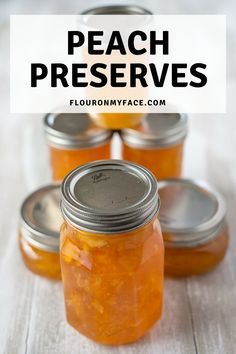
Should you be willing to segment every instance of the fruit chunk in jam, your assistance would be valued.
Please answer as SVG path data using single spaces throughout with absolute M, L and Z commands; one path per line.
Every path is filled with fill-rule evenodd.
M 68 322 L 80 332 L 86 336 L 98 342 L 106 344 L 120 344 L 134 341 L 141 337 L 161 316 L 163 281 L 163 260 L 164 254 L 162 238 L 159 222 L 155 217 L 151 222 L 130 232 L 119 234 L 94 234 L 76 229 L 66 222 L 62 225 L 61 234 L 61 265 L 67 316 Z

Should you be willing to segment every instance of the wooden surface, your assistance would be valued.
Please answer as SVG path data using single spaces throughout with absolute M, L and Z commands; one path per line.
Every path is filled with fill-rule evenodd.
M 164 310 L 162 319 L 143 339 L 132 345 L 113 347 L 107 347 L 96 344 L 83 337 L 66 323 L 61 282 L 51 282 L 32 274 L 24 267 L 18 248 L 18 226 L 19 208 L 23 198 L 30 192 L 50 181 L 47 152 L 42 130 L 41 116 L 9 115 L 8 55 L 4 54 L 0 59 L 0 211 L 0 353 L 11 354 L 125 354 L 213 354 L 236 354 L 236 238 L 236 111 L 234 103 L 235 81 L 230 79 L 228 87 L 228 115 L 211 115 L 191 117 L 189 135 L 186 146 L 184 172 L 185 176 L 205 179 L 216 187 L 225 196 L 228 206 L 228 219 L 231 237 L 229 252 L 221 265 L 208 275 L 179 280 L 165 279 Z M 0 53 L 7 53 L 8 49 L 8 27 L 0 22 Z M 117 158 L 119 145 L 117 141 L 113 149 Z

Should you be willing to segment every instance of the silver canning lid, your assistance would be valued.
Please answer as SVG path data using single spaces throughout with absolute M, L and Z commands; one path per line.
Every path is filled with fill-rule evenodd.
M 86 148 L 104 144 L 106 142 L 111 138 L 113 132 L 98 127 L 91 121 L 87 114 L 59 113 L 51 113 L 46 115 L 44 121 L 44 126 L 46 137 L 50 145 L 61 148 L 65 149 L 82 148 Z
M 65 219 L 72 225 L 77 228 L 95 233 L 99 233 L 112 234 L 130 231 L 147 223 L 159 211 L 159 203 L 157 182 L 153 174 L 143 167 L 123 160 L 100 160 L 84 165 L 71 172 L 65 179 L 62 184 L 62 199 L 61 208 Z
M 55 253 L 59 252 L 59 243 L 60 227 L 63 222 L 59 204 L 60 202 L 60 185 L 48 185 L 37 190 L 28 196 L 24 201 L 21 208 L 20 221 L 20 231 L 22 236 L 32 245 L 40 249 Z
M 122 29 L 128 36 L 130 30 L 144 25 L 149 22 L 152 15 L 150 11 L 140 6 L 132 5 L 109 5 L 105 6 L 100 6 L 92 8 L 82 12 L 82 23 L 87 27 L 91 29 L 99 29 L 105 31 L 104 44 L 109 40 L 106 34 L 110 33 L 116 24 L 114 21 L 119 21 L 117 24 L 119 28 L 121 24 L 120 18 L 116 18 L 115 14 L 116 15 L 136 15 L 126 21 L 123 18 L 122 25 Z M 110 18 L 106 23 L 106 21 L 101 23 L 94 15 L 114 15 L 114 20 Z
M 172 113 L 168 114 L 150 114 L 137 126 L 130 128 L 125 129 L 121 131 L 121 138 L 127 145 L 139 148 L 156 148 L 163 147 L 175 144 L 181 142 L 185 137 L 187 133 L 187 116 L 184 114 L 179 114 Z
M 140 6 L 132 5 L 107 5 L 109 6 L 104 6 L 92 8 L 87 10 L 82 13 L 82 15 L 150 15 L 151 13 L 150 11 Z
M 221 195 L 211 188 L 208 184 L 197 181 L 185 179 L 166 179 L 159 182 L 159 193 L 161 201 L 161 206 L 159 218 L 163 232 L 168 234 L 164 236 L 165 246 L 176 247 L 194 247 L 206 243 L 218 235 L 222 228 L 225 222 L 226 207 L 224 200 Z

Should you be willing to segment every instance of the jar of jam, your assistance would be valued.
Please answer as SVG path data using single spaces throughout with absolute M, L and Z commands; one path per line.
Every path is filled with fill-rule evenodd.
M 161 316 L 162 304 L 164 253 L 162 236 L 157 216 L 159 205 L 156 179 L 149 171 L 140 166 L 120 160 L 92 162 L 75 170 L 67 176 L 62 185 L 62 202 L 61 206 L 65 221 L 61 229 L 61 243 L 60 247 L 62 275 L 67 317 L 68 322 L 82 334 L 100 343 L 107 344 L 121 344 L 134 341 L 143 336 L 146 332 Z
M 131 113 L 123 113 L 121 106 L 116 113 L 98 112 L 91 110 L 89 113 L 95 124 L 103 128 L 117 130 L 128 127 L 134 126 L 140 123 L 146 114 L 138 111 Z M 150 11 L 140 6 L 134 5 L 110 5 L 106 6 L 101 6 L 89 9 L 81 14 L 85 16 L 85 23 L 88 28 L 90 22 L 89 17 L 93 15 L 137 15 L 136 20 L 141 20 L 139 27 L 143 26 L 143 20 L 142 16 L 147 15 L 151 15 Z M 125 89 L 126 93 L 126 98 L 133 99 L 144 99 L 143 92 L 148 90 L 142 90 L 142 92 L 126 87 Z M 110 63 L 119 63 L 121 60 L 120 56 L 113 53 L 109 56 L 103 55 L 103 63 L 110 67 Z M 125 59 L 126 64 L 140 61 L 136 56 L 130 53 L 125 56 L 122 56 L 122 62 Z M 121 88 L 116 87 L 117 99 L 121 98 L 125 88 Z M 96 91 L 87 89 L 88 96 L 99 99 L 100 95 L 96 98 Z M 104 88 L 104 97 L 114 99 L 114 96 L 110 97 L 109 89 Z M 85 62 L 88 63 L 92 59 L 84 52 Z M 101 55 L 97 55 L 98 63 L 101 59 Z M 92 21 L 91 28 L 94 29 L 94 24 Z
M 45 116 L 44 125 L 46 136 L 49 146 L 49 147 L 53 181 L 61 181 L 65 176 L 75 168 L 81 165 L 95 160 L 104 159 L 109 159 L 110 157 L 112 131 L 107 130 L 96 127 L 86 114 L 74 114 L 66 113 L 62 114 L 52 113 Z
M 59 205 L 60 193 L 60 188 L 56 185 L 49 185 L 35 191 L 26 198 L 22 204 L 21 211 L 19 237 L 19 244 L 24 263 L 31 271 L 39 275 L 56 280 L 61 278 L 59 251 L 59 243 L 60 227 L 63 221 Z
M 226 209 L 224 201 L 220 195 L 207 184 L 185 179 L 169 179 L 160 181 L 159 188 L 159 193 L 161 200 L 160 221 L 163 234 L 165 249 L 165 271 L 166 275 L 177 277 L 194 275 L 204 273 L 212 269 L 221 262 L 225 255 L 228 245 L 228 233 L 227 224 L 225 219 Z
M 184 140 L 187 133 L 187 119 L 186 115 L 174 114 L 149 114 L 142 123 L 135 127 L 122 130 L 121 134 L 122 142 L 122 158 L 133 162 L 141 164 L 150 170 L 155 175 L 158 180 L 171 177 L 180 177 L 182 166 Z

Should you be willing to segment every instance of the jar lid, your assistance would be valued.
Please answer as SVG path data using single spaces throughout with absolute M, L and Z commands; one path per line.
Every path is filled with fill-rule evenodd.
M 57 147 L 66 149 L 81 148 L 85 148 L 100 145 L 110 139 L 112 135 L 112 131 L 106 130 L 98 127 L 92 122 L 87 114 L 59 113 L 51 113 L 45 116 L 44 122 L 44 126 L 47 140 L 52 145 Z
M 187 116 L 184 114 L 180 114 L 171 113 L 167 114 L 148 114 L 140 124 L 134 127 L 125 129 L 121 131 L 121 137 L 125 143 L 131 146 L 143 148 L 153 148 L 171 145 L 175 144 L 183 140 L 187 133 Z
M 23 237 L 31 244 L 37 248 L 56 253 L 59 252 L 59 246 L 60 228 L 63 222 L 63 220 L 60 209 L 60 185 L 48 185 L 37 190 L 28 196 L 24 201 L 21 207 L 20 224 L 20 230 Z
M 62 199 L 61 208 L 65 219 L 72 225 L 77 228 L 94 233 L 103 233 L 107 234 L 118 233 L 132 230 L 145 224 L 156 214 L 159 209 L 159 203 L 157 182 L 153 174 L 143 167 L 123 160 L 100 160 L 84 165 L 71 172 L 65 179 L 62 184 Z
M 161 206 L 159 218 L 163 232 L 168 234 L 164 236 L 164 241 L 166 246 L 177 247 L 193 247 L 207 242 L 217 236 L 225 221 L 226 207 L 222 196 L 206 183 L 193 180 L 183 179 L 166 179 L 159 182 L 159 193 L 161 200 Z
M 83 12 L 82 15 L 143 15 L 150 14 L 152 13 L 148 10 L 140 6 L 132 5 L 110 5 L 106 6 L 101 6 L 93 8 L 90 9 Z

